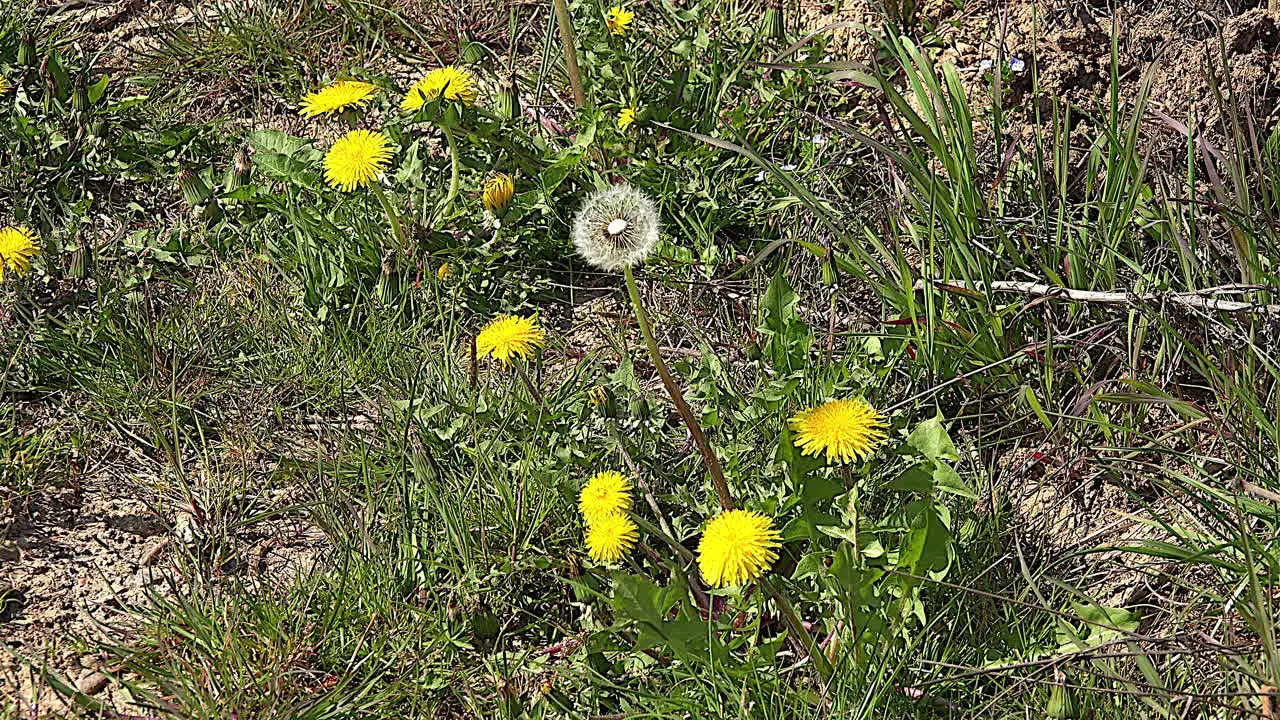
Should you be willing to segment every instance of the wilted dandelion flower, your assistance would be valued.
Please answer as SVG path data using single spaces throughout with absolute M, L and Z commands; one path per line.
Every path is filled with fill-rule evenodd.
M 629 511 L 632 506 L 631 482 L 620 473 L 612 471 L 601 471 L 594 476 L 583 486 L 579 496 L 579 508 L 588 526 L 592 525 L 605 516 Z
M 31 266 L 30 259 L 39 253 L 39 248 L 36 243 L 37 237 L 33 231 L 21 226 L 11 227 L 0 228 L 0 282 L 4 279 L 6 264 L 13 273 L 20 275 L 29 271 Z
M 507 207 L 511 202 L 514 196 L 514 182 L 511 176 L 504 173 L 496 173 L 486 181 L 483 187 L 482 199 L 484 207 L 492 212 L 497 212 Z
M 825 452 L 828 461 L 843 463 L 855 458 L 866 459 L 885 438 L 883 416 L 862 398 L 852 400 L 832 400 L 818 407 L 802 411 L 790 420 L 791 428 L 797 432 L 797 443 L 804 455 L 815 456 Z
M 354 130 L 335 141 L 323 161 L 326 180 L 332 185 L 348 192 L 367 185 L 378 177 L 385 169 L 392 155 L 390 142 L 382 133 L 365 130 Z
M 526 317 L 503 315 L 490 322 L 479 334 L 476 339 L 476 356 L 481 358 L 490 356 L 508 365 L 514 357 L 530 358 L 541 347 L 545 345 L 545 334 L 539 326 L 535 317 Z
M 759 513 L 743 510 L 729 510 L 716 517 L 708 524 L 698 547 L 699 568 L 706 581 L 715 587 L 739 585 L 760 578 L 778 557 L 774 549 L 780 545 L 781 535 L 773 526 L 771 519 Z
M 660 222 L 656 206 L 644 193 L 627 185 L 618 185 L 606 190 L 594 193 L 585 201 L 575 218 L 572 232 L 575 249 L 589 263 L 603 270 L 615 270 L 636 265 L 643 261 L 658 242 Z
M 611 34 L 620 36 L 625 34 L 634 17 L 634 13 L 619 5 L 611 8 L 606 15 L 606 24 Z
M 446 280 L 452 275 L 452 268 L 450 263 L 446 262 L 440 265 L 436 272 L 437 278 L 442 281 Z
M 377 91 L 377 87 L 365 82 L 349 80 L 340 80 L 325 86 L 318 91 L 310 93 L 303 98 L 299 114 L 308 118 L 340 111 L 353 106 L 358 106 L 364 103 Z
M 632 107 L 624 107 L 619 111 L 616 122 L 616 126 L 619 131 L 625 131 L 627 127 L 634 123 L 636 116 L 636 110 Z
M 638 530 L 636 524 L 627 516 L 620 513 L 614 513 L 603 517 L 587 528 L 586 545 L 592 559 L 601 563 L 616 563 L 634 546 L 638 539 Z
M 415 111 L 422 108 L 427 102 L 443 96 L 447 99 L 458 101 L 468 105 L 474 104 L 478 94 L 477 87 L 472 76 L 467 70 L 449 65 L 431 71 L 412 85 L 401 103 L 401 109 L 408 111 Z
M 6 76 L 0 73 L 0 95 L 3 95 L 7 93 L 12 89 L 12 85 Z

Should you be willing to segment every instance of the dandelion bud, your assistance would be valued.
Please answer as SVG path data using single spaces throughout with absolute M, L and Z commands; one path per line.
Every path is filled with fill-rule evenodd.
M 763 15 L 761 31 L 764 37 L 772 39 L 784 39 L 786 34 L 785 14 L 782 0 L 775 0 L 765 11 Z
M 76 240 L 76 245 L 71 253 L 68 273 L 70 277 L 80 280 L 86 279 L 90 276 L 94 259 L 93 254 L 93 240 L 78 234 Z
M 463 34 L 462 40 L 463 44 L 462 59 L 465 64 L 474 64 L 478 63 L 483 59 L 486 47 L 481 43 L 475 40 L 471 32 L 468 31 Z
M 648 418 L 650 414 L 650 407 L 646 398 L 643 395 L 637 394 L 630 399 L 628 410 L 632 418 L 638 420 L 643 420 Z
M 86 75 L 80 74 L 75 77 L 72 101 L 72 109 L 82 113 L 87 111 L 89 107 L 89 99 Z
M 572 231 L 574 245 L 578 253 L 590 264 L 604 270 L 615 270 L 634 266 L 644 261 L 656 245 L 659 237 L 660 222 L 656 206 L 644 193 L 627 185 L 620 185 L 593 194 L 587 199 L 575 218 Z
M 392 306 L 397 305 L 402 292 L 401 281 L 401 275 L 398 268 L 394 252 L 389 251 L 384 254 L 381 263 L 381 270 L 375 291 L 379 302 L 384 306 Z
M 223 182 L 223 188 L 224 194 L 232 193 L 246 186 L 248 182 L 251 166 L 250 158 L 247 150 L 242 148 L 237 153 L 231 165 L 227 168 Z M 229 197 L 225 202 L 229 205 L 234 205 L 237 201 Z
M 232 192 L 246 186 L 249 179 L 251 168 L 251 161 L 248 151 L 242 148 L 236 155 L 231 166 L 227 170 L 224 180 L 224 188 L 226 192 Z
M 23 34 L 20 41 L 18 53 L 18 65 L 28 68 L 35 68 L 37 64 L 36 56 L 37 50 L 35 34 L 29 31 Z
M 200 206 L 209 200 L 212 194 L 211 190 L 201 177 L 190 169 L 183 169 L 178 175 L 178 183 L 185 201 L 193 207 Z
M 599 385 L 592 388 L 588 393 L 588 397 L 592 406 L 596 408 L 602 417 L 612 419 L 618 418 L 618 408 L 616 396 L 606 385 Z
M 1075 701 L 1070 688 L 1066 687 L 1060 679 L 1051 685 L 1049 700 L 1046 707 L 1046 716 L 1055 720 L 1070 720 L 1079 716 Z
M 507 76 L 500 81 L 497 96 L 496 109 L 498 117 L 503 120 L 514 120 L 520 116 L 520 104 L 517 87 L 512 76 Z
M 822 282 L 828 287 L 837 287 L 839 280 L 838 269 L 836 265 L 834 253 L 828 248 L 822 264 Z
M 514 182 L 510 175 L 503 173 L 496 173 L 484 183 L 482 198 L 484 207 L 495 214 L 504 209 L 511 203 L 514 196 Z

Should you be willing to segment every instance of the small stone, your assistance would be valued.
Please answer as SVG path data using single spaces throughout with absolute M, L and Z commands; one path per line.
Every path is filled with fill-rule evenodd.
M 93 671 L 81 677 L 76 683 L 76 687 L 79 692 L 92 696 L 98 694 L 107 686 L 110 678 L 101 672 Z

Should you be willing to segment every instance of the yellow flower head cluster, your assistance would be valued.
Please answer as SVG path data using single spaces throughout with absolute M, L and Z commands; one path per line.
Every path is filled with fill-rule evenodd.
M 619 111 L 616 122 L 616 126 L 619 131 L 624 131 L 636 120 L 636 110 L 632 107 L 624 107 Z
M 603 385 L 598 385 L 591 388 L 588 392 L 588 398 L 592 405 L 598 407 L 605 405 L 609 399 L 609 391 L 607 387 Z
M 630 24 L 634 18 L 634 13 L 622 6 L 618 5 L 611 8 L 606 15 L 606 24 L 611 34 L 620 36 L 625 34 L 628 30 Z
M 545 346 L 545 334 L 538 324 L 535 316 L 527 317 L 504 315 L 496 318 L 483 328 L 476 338 L 476 352 L 478 358 L 492 357 L 508 365 L 514 357 L 531 358 L 538 348 Z
M 377 90 L 377 86 L 360 81 L 340 80 L 325 86 L 318 91 L 308 94 L 303 98 L 300 109 L 300 115 L 307 118 L 338 112 L 347 108 L 364 104 Z
M 606 515 L 628 512 L 632 508 L 631 483 L 623 474 L 612 471 L 601 471 L 594 476 L 583 486 L 579 496 L 579 508 L 588 525 L 593 524 Z
M 349 192 L 357 188 L 366 186 L 377 179 L 385 170 L 392 155 L 390 141 L 382 133 L 365 130 L 355 130 L 336 140 L 324 158 L 325 178 L 333 186 Z
M 755 512 L 743 510 L 730 510 L 720 514 L 709 523 L 698 546 L 698 564 L 704 579 L 714 587 L 735 586 L 760 578 L 778 557 L 774 549 L 780 545 L 781 536 L 768 517 Z
M 484 207 L 492 212 L 496 212 L 505 208 L 510 204 L 514 196 L 514 182 L 511 176 L 504 173 L 496 173 L 484 183 L 482 198 Z
M 450 263 L 444 261 L 438 268 L 436 272 L 437 278 L 442 281 L 446 280 L 452 275 L 452 268 Z
M 797 433 L 796 442 L 804 455 L 815 456 L 825 452 L 827 460 L 831 462 L 843 463 L 868 457 L 885 438 L 883 416 L 863 399 L 859 398 L 852 400 L 835 400 L 801 412 L 791 419 L 791 427 Z
M 633 548 L 638 539 L 638 530 L 636 525 L 626 514 L 614 513 L 605 516 L 587 527 L 586 544 L 589 554 L 596 562 L 613 564 L 617 562 Z
M 633 547 L 638 538 L 637 525 L 625 514 L 632 508 L 631 481 L 621 474 L 613 471 L 601 471 L 594 476 L 583 486 L 579 496 L 579 507 L 587 526 L 586 545 L 592 560 L 603 563 L 615 563 Z
M 29 271 L 31 266 L 30 259 L 39 253 L 39 248 L 36 243 L 37 237 L 33 231 L 21 226 L 0 228 L 0 282 L 4 279 L 6 265 L 15 274 L 20 275 Z
M 0 95 L 3 95 L 9 92 L 12 88 L 11 84 L 7 77 L 0 73 Z
M 474 104 L 479 93 L 472 75 L 464 69 L 449 65 L 431 71 L 412 85 L 401 103 L 401 109 L 408 111 L 420 110 L 427 102 L 443 96 L 447 99 L 461 102 L 467 105 Z

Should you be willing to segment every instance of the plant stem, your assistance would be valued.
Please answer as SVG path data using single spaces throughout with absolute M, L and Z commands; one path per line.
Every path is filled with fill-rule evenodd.
M 522 379 L 529 390 L 533 398 L 541 406 L 546 407 L 544 398 L 528 374 L 521 359 L 514 362 L 517 372 Z
M 832 669 L 825 655 L 816 644 L 812 636 L 804 626 L 794 608 L 786 597 L 765 577 L 761 577 L 759 583 L 772 597 L 791 630 L 810 657 L 824 682 L 830 679 L 832 673 Z
M 452 128 L 443 124 L 441 128 L 450 152 L 451 168 L 450 184 L 448 192 L 437 215 L 437 219 L 443 219 L 450 210 L 458 192 L 460 163 L 458 151 Z
M 720 503 L 724 510 L 731 510 L 734 506 L 731 494 L 720 464 L 668 367 L 662 357 L 641 299 L 632 268 L 628 266 L 624 270 L 627 286 L 639 326 L 651 359 L 676 407 L 678 413 L 688 428 L 705 462 Z
M 576 39 L 566 0 L 553 0 L 553 6 L 559 28 L 561 41 L 565 55 L 566 71 L 574 98 L 575 106 L 580 109 L 587 105 L 576 54 Z
M 699 574 L 696 556 L 681 543 L 662 529 L 655 526 L 636 513 L 632 512 L 627 514 L 639 527 L 660 539 L 670 547 L 688 566 L 685 570 L 685 575 L 690 589 L 694 596 L 698 606 L 706 610 L 709 618 L 712 614 L 713 608 L 711 599 L 708 595 Z
M 369 186 L 382 207 L 389 221 L 400 252 L 407 252 L 409 245 L 405 231 L 398 215 L 395 211 L 386 195 L 377 182 L 372 182 Z

